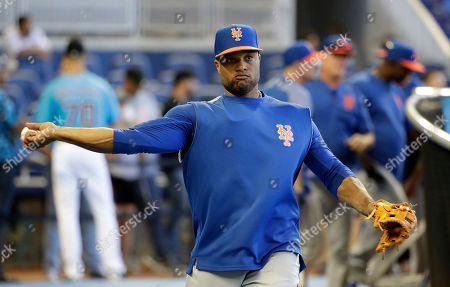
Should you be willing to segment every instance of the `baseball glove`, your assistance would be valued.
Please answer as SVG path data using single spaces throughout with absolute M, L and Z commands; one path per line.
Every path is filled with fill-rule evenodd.
M 386 249 L 396 244 L 397 250 L 398 252 L 398 244 L 409 237 L 415 230 L 417 226 L 417 219 L 414 210 L 410 207 L 416 206 L 405 203 L 392 204 L 384 200 L 379 200 L 373 203 L 374 208 L 370 215 L 365 219 L 372 219 L 375 228 L 380 228 L 384 233 L 376 249 L 377 252 L 382 252 L 384 260 L 384 254 Z

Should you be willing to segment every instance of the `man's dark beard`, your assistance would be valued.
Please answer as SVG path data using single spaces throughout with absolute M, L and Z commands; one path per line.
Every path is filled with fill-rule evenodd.
M 228 83 L 223 83 L 225 90 L 226 90 L 232 94 L 239 97 L 242 97 L 246 95 L 251 91 L 252 91 L 257 84 L 257 81 L 253 80 L 252 81 L 245 85 L 238 85 L 239 81 L 231 81 Z

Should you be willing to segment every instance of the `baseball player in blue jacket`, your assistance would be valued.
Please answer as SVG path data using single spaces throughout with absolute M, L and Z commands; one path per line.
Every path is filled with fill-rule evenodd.
M 40 147 L 54 141 L 63 141 L 100 153 L 162 153 L 180 151 L 186 187 L 192 212 L 195 243 L 187 273 L 186 286 L 264 286 L 291 287 L 298 286 L 299 272 L 306 267 L 300 254 L 299 209 L 293 190 L 293 184 L 304 162 L 321 180 L 334 197 L 351 205 L 364 214 L 370 214 L 374 202 L 356 176 L 333 155 L 324 142 L 310 115 L 309 109 L 274 99 L 258 89 L 261 50 L 258 43 L 256 31 L 251 26 L 234 24 L 218 30 L 215 41 L 215 64 L 225 90 L 224 94 L 208 102 L 196 102 L 178 106 L 172 109 L 162 118 L 146 122 L 129 129 L 58 127 L 51 123 L 30 123 L 22 134 L 22 142 L 27 148 Z

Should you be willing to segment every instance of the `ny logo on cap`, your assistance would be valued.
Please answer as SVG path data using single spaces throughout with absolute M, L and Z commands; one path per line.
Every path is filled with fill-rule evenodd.
M 240 27 L 236 27 L 238 28 L 231 28 L 232 33 L 232 37 L 235 38 L 235 41 L 240 41 L 242 36 L 242 32 Z
M 277 124 L 276 126 L 278 129 L 279 138 L 280 140 L 284 140 L 284 146 L 291 146 L 290 142 L 294 142 L 293 133 L 291 130 L 291 126 L 289 125 L 284 125 L 284 128 L 282 124 Z

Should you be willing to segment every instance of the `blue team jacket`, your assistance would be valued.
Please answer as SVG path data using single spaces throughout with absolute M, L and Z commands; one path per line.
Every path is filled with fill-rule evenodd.
M 162 118 L 144 123 L 130 129 L 114 131 L 114 153 L 131 153 L 150 152 L 155 153 L 172 152 L 180 149 L 184 151 L 183 164 L 184 178 L 193 217 L 193 226 L 195 238 L 195 246 L 191 254 L 191 260 L 187 273 L 191 274 L 195 261 L 199 270 L 218 271 L 245 270 L 257 270 L 262 268 L 274 251 L 287 251 L 300 254 L 299 209 L 293 190 L 293 185 L 303 162 L 319 177 L 334 196 L 345 177 L 354 176 L 329 150 L 311 119 L 309 109 L 293 104 L 282 102 L 266 95 L 262 98 L 243 98 L 224 95 L 212 101 L 192 103 L 175 107 Z M 300 255 L 300 271 L 306 267 Z

